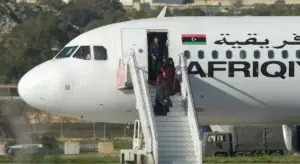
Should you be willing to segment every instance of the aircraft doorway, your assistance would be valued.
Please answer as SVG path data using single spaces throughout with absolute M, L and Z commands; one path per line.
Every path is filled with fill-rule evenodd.
M 158 72 L 159 66 L 162 60 L 162 56 L 169 57 L 168 51 L 169 53 L 168 44 L 168 33 L 166 30 L 162 30 L 158 31 L 156 30 L 154 31 L 149 31 L 147 32 L 148 48 L 148 79 L 151 81 L 155 81 L 156 79 L 156 75 Z M 152 56 L 152 52 L 154 48 L 155 49 L 153 45 L 155 41 L 154 41 L 156 37 L 158 40 L 158 51 L 160 58 L 158 61 L 158 65 L 154 63 L 151 54 Z M 156 72 L 155 74 L 155 70 L 157 70 Z

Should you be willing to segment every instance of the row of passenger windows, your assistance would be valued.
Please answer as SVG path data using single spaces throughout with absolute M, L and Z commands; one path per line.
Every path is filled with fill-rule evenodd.
M 72 56 L 72 57 L 85 60 L 91 60 L 92 58 L 91 49 L 93 49 L 94 55 L 94 59 L 97 60 L 107 60 L 107 51 L 105 47 L 101 46 L 92 46 L 94 47 L 86 46 L 82 46 L 78 48 L 78 46 L 69 46 L 71 47 L 66 47 L 61 50 L 60 53 L 54 58 L 67 58 Z M 74 54 L 73 56 L 71 55 Z M 76 49 L 76 53 L 75 51 Z
M 259 50 L 255 50 L 253 53 L 253 55 L 255 59 L 259 59 L 261 56 L 261 52 Z M 213 59 L 218 59 L 219 55 L 219 52 L 217 50 L 213 50 L 211 54 Z M 225 55 L 227 59 L 231 59 L 233 55 L 232 51 L 231 50 L 227 50 L 225 53 Z M 241 50 L 239 53 L 241 59 L 246 59 L 247 55 L 246 51 L 245 50 Z M 287 50 L 283 50 L 281 53 L 281 55 L 283 59 L 287 59 L 289 55 L 288 51 Z M 205 54 L 203 50 L 199 50 L 198 53 L 198 57 L 199 59 L 203 59 L 205 58 Z M 273 59 L 275 55 L 273 50 L 269 50 L 268 53 L 268 57 L 269 59 Z M 300 50 L 297 50 L 296 53 L 296 57 L 299 58 L 300 58 Z M 190 56 L 190 53 L 187 49 L 184 53 L 188 56 Z

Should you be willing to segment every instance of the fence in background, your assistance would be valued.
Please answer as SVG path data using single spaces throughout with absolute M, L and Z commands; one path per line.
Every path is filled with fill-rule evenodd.
M 122 124 L 102 123 L 54 123 L 50 124 L 30 124 L 32 131 L 33 132 L 24 132 L 24 134 L 29 133 L 41 134 L 46 136 L 58 138 L 68 138 L 97 139 L 117 139 L 132 138 L 133 134 L 133 125 Z M 22 126 L 28 126 L 26 125 L 17 125 L 23 130 Z
M 74 138 L 105 139 L 128 138 L 132 138 L 133 134 L 133 125 L 127 124 L 101 123 L 93 123 L 82 120 L 79 120 L 57 116 L 52 115 L 33 108 L 29 106 L 23 101 L 20 99 L 18 100 L 0 100 L 0 125 L 3 131 L 12 135 L 13 132 L 9 132 L 10 127 L 9 122 L 2 113 L 4 108 L 8 108 L 13 111 L 12 113 L 16 115 L 24 114 L 28 120 L 30 128 L 30 131 L 28 131 L 28 124 L 15 123 L 14 127 L 20 132 L 25 135 L 31 133 L 39 134 L 51 137 L 60 138 Z

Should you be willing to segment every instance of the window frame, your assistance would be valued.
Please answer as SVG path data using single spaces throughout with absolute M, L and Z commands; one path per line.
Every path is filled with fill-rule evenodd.
M 66 46 L 61 49 L 54 57 L 54 59 L 58 59 L 69 58 L 73 56 L 76 51 L 77 53 L 77 51 L 80 46 L 76 45 L 72 46 Z M 66 57 L 58 57 L 59 54 L 66 48 L 73 48 L 71 47 L 76 47 L 74 51 L 72 52 L 70 56 Z
M 81 45 L 79 46 L 78 46 L 77 50 L 73 53 L 71 57 L 75 59 L 79 59 L 87 61 L 89 61 L 93 60 L 93 55 L 91 51 L 91 45 Z M 78 51 L 81 47 L 89 47 L 90 51 L 91 59 L 83 59 L 74 57 L 74 56 Z
M 93 58 L 93 60 L 98 61 L 107 61 L 108 59 L 108 51 L 106 47 L 102 45 L 91 45 L 92 52 L 93 56 L 92 54 Z M 106 51 L 106 59 L 104 60 L 100 60 L 95 58 L 95 52 L 94 48 L 97 47 L 103 47 Z
M 210 143 L 215 143 L 216 141 L 216 135 L 215 134 L 211 134 L 207 136 L 207 142 Z M 211 141 L 211 139 L 212 139 L 212 140 Z

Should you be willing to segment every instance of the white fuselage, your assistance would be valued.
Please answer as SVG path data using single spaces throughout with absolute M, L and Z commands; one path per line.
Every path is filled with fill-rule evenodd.
M 139 117 L 135 106 L 135 94 L 127 94 L 117 89 L 117 72 L 119 59 L 127 55 L 132 47 L 143 50 L 138 56 L 138 63 L 148 69 L 148 61 L 147 30 L 164 30 L 168 32 L 168 43 L 169 55 L 178 64 L 178 54 L 189 51 L 190 57 L 187 63 L 194 62 L 199 64 L 205 73 L 209 75 L 208 62 L 221 62 L 212 66 L 216 68 L 225 68 L 225 70 L 215 71 L 213 77 L 202 77 L 198 74 L 190 74 L 191 86 L 196 106 L 204 108 L 203 112 L 198 113 L 200 124 L 300 124 L 300 103 L 299 99 L 300 93 L 300 67 L 297 63 L 296 51 L 300 50 L 300 46 L 294 38 L 300 28 L 299 21 L 300 17 L 171 17 L 173 18 L 149 19 L 137 20 L 119 23 L 98 28 L 82 34 L 71 41 L 65 46 L 89 46 L 100 45 L 105 47 L 107 51 L 107 60 L 84 60 L 71 57 L 58 59 L 54 58 L 34 68 L 23 77 L 19 84 L 19 92 L 24 101 L 36 108 L 47 111 L 54 114 L 98 122 L 110 122 L 121 123 L 132 122 Z M 206 34 L 206 44 L 183 45 L 181 34 Z M 240 71 L 234 71 L 234 77 L 229 77 L 231 68 L 229 62 L 235 62 L 234 68 L 243 68 L 246 62 L 250 64 L 249 69 L 250 77 Z M 255 46 L 249 42 L 244 42 L 250 37 L 256 37 L 258 42 L 263 42 L 268 39 L 267 49 L 265 42 Z M 281 68 L 277 63 L 270 64 L 264 68 L 260 67 L 265 63 L 271 61 L 282 62 Z M 273 76 L 276 71 L 286 78 L 276 77 L 267 77 L 265 71 Z M 215 44 L 216 40 L 221 40 L 225 37 L 228 43 Z M 292 43 L 286 45 L 282 48 L 272 48 L 282 45 L 284 40 Z M 228 49 L 232 52 L 232 58 L 228 59 L 225 54 Z M 273 50 L 274 58 L 270 59 L 268 55 L 268 50 Z M 242 59 L 240 55 L 241 50 L 246 51 L 246 58 Z M 215 49 L 218 53 L 218 57 L 214 59 L 211 54 Z M 287 50 L 288 54 L 287 58 L 282 57 L 282 50 Z M 254 50 L 259 50 L 259 58 L 254 58 Z M 200 59 L 198 55 L 201 49 L 204 53 L 204 58 Z M 235 41 L 243 42 L 240 48 L 238 44 L 232 45 Z M 294 62 L 294 67 L 289 66 L 289 62 Z M 286 66 L 286 74 L 283 70 L 283 65 Z M 70 89 L 65 89 L 67 84 Z M 192 71 L 197 70 L 193 66 Z M 238 61 L 244 63 L 239 65 Z

